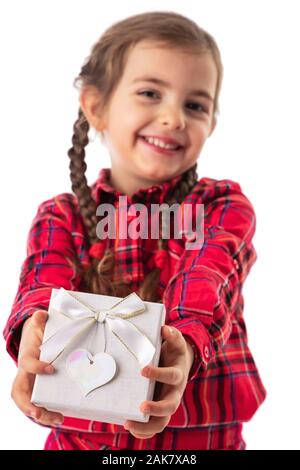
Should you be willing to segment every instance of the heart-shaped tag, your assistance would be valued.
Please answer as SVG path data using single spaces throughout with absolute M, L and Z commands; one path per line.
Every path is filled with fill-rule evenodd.
M 68 373 L 72 380 L 73 380 L 77 383 L 84 394 L 86 396 L 92 391 L 110 381 L 114 376 L 116 372 L 116 363 L 113 357 L 106 353 L 102 352 L 98 353 L 93 356 L 86 349 L 79 349 L 72 352 L 66 359 L 66 368 Z

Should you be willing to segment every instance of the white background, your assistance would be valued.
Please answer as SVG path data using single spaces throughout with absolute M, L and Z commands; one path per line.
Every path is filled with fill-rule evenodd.
M 250 422 L 244 425 L 244 436 L 248 449 L 299 449 L 299 342 L 298 268 L 299 264 L 299 111 L 299 47 L 300 43 L 298 1 L 239 0 L 121 1 L 19 1 L 11 0 L 0 5 L 1 88 L 1 186 L 1 332 L 7 321 L 17 289 L 21 265 L 26 255 L 26 241 L 31 222 L 41 202 L 59 193 L 71 191 L 67 152 L 71 145 L 72 127 L 78 111 L 78 92 L 73 88 L 72 83 L 91 47 L 103 31 L 114 22 L 136 13 L 152 10 L 171 10 L 188 16 L 213 35 L 221 51 L 224 68 L 224 80 L 220 98 L 220 116 L 216 130 L 205 146 L 198 161 L 198 177 L 228 178 L 239 182 L 256 209 L 257 229 L 254 242 L 259 257 L 244 286 L 246 320 L 250 347 L 268 393 L 267 399 Z M 5 350 L 3 338 L 0 342 L 1 352 L 1 431 L 0 448 L 5 449 L 42 449 L 48 430 L 34 424 L 19 411 L 10 397 L 11 385 L 17 368 Z M 90 184 L 96 179 L 100 168 L 110 166 L 106 148 L 97 141 L 87 148 L 88 179 Z

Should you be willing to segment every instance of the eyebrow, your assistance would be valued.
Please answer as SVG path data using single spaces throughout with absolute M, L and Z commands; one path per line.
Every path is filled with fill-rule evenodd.
M 158 78 L 145 76 L 144 77 L 140 77 L 135 79 L 133 82 L 134 83 L 141 81 L 144 81 L 153 83 L 167 87 L 168 85 L 170 88 L 171 84 L 170 83 Z M 203 90 L 192 90 L 191 89 L 190 94 L 194 96 L 202 96 L 210 100 L 210 101 L 214 101 L 210 94 L 207 91 Z

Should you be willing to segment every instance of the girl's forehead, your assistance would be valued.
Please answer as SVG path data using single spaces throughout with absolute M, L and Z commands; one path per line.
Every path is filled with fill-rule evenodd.
M 171 45 L 165 42 L 160 42 L 152 40 L 142 40 L 135 44 L 131 49 L 129 55 L 132 58 L 144 56 L 152 56 L 150 55 L 159 56 L 183 56 L 198 57 L 201 55 L 205 54 L 205 52 L 195 48 L 189 47 Z
M 127 59 L 123 78 L 127 84 L 133 84 L 147 77 L 157 77 L 167 82 L 179 79 L 185 82 L 187 81 L 191 82 L 196 81 L 201 77 L 201 81 L 211 88 L 211 92 L 213 92 L 217 77 L 217 71 L 216 66 L 210 52 L 198 51 L 172 47 L 165 44 L 161 44 L 151 41 L 141 41 L 132 48 Z
M 146 70 L 150 68 L 152 69 L 156 67 L 165 68 L 174 66 L 183 68 L 189 64 L 195 67 L 211 67 L 215 66 L 214 61 L 210 52 L 197 50 L 191 48 L 175 47 L 171 47 L 170 45 L 163 43 L 159 43 L 152 41 L 141 41 L 133 46 L 129 52 L 127 59 L 127 69 L 140 69 L 142 68 Z

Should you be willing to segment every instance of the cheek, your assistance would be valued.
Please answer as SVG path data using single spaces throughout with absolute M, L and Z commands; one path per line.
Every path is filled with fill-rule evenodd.
M 125 99 L 120 99 L 117 107 L 114 103 L 110 110 L 109 121 L 109 126 L 111 134 L 118 139 L 119 144 L 124 144 L 133 138 L 133 134 L 136 133 L 141 125 L 141 117 L 142 113 L 138 111 L 138 109 L 132 103 Z
M 126 121 L 126 127 L 132 131 L 133 132 L 139 132 L 152 122 L 153 118 L 153 113 L 143 107 L 135 106 L 131 106 L 130 110 L 123 118 L 125 117 Z
M 198 158 L 206 141 L 207 135 L 203 127 L 199 129 L 199 126 L 196 130 L 189 134 L 190 143 L 188 148 L 186 152 L 186 156 L 189 160 L 193 161 L 193 160 Z
M 207 126 L 203 124 L 203 126 L 200 126 L 192 130 L 191 134 L 192 144 L 193 147 L 202 147 L 202 146 L 207 138 L 208 136 L 208 128 Z
M 123 138 L 127 140 L 134 141 L 136 140 L 137 136 L 145 126 L 145 120 L 130 112 L 123 120 L 121 126 L 123 137 Z

